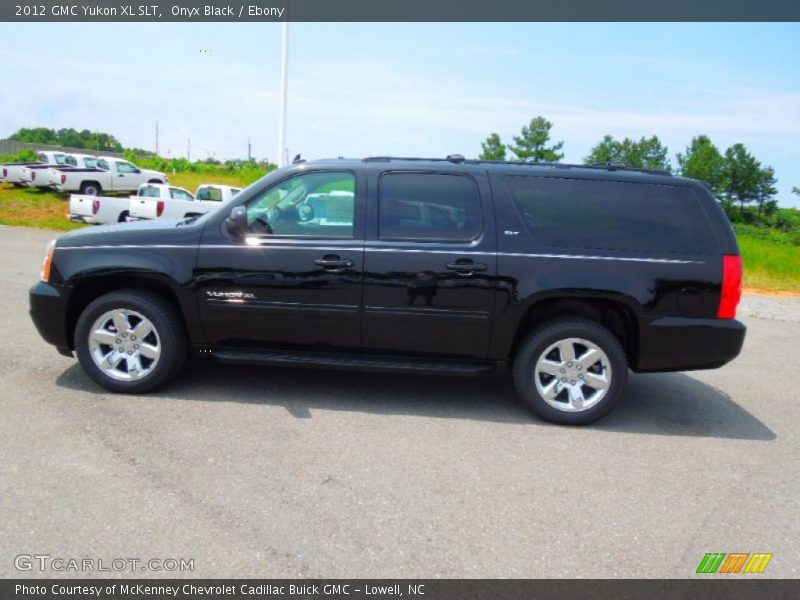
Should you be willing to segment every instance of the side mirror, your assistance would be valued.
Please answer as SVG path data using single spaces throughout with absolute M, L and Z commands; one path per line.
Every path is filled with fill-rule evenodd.
M 247 233 L 248 228 L 247 217 L 247 210 L 245 206 L 235 206 L 232 210 L 229 216 L 225 221 L 226 228 L 229 233 L 235 236 L 242 236 Z

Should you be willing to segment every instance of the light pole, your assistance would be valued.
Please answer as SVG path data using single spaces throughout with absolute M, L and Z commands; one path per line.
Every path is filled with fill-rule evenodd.
M 288 73 L 289 26 L 289 22 L 284 20 L 282 28 L 282 51 L 281 74 L 281 97 L 279 121 L 278 148 L 277 158 L 279 167 L 285 166 L 287 162 L 286 151 L 286 115 L 287 95 Z

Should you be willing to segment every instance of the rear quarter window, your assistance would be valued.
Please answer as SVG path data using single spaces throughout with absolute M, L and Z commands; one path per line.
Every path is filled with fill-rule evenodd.
M 678 186 L 597 180 L 585 180 L 521 176 L 506 176 L 504 182 L 529 233 L 536 242 L 545 246 L 574 248 L 660 252 L 709 253 L 716 249 L 713 235 L 706 217 L 690 189 Z

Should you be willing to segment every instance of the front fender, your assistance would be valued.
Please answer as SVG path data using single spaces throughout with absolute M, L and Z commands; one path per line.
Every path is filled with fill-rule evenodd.
M 165 247 L 66 247 L 57 249 L 51 273 L 54 282 L 71 290 L 69 314 L 71 319 L 75 319 L 83 306 L 98 296 L 112 289 L 131 288 L 152 288 L 164 292 L 175 301 L 184 317 L 188 332 L 192 337 L 192 332 L 200 331 L 195 294 L 194 268 L 197 257 L 197 246 L 187 246 Z

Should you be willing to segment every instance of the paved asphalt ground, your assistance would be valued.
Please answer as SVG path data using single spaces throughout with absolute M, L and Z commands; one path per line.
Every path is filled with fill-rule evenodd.
M 744 317 L 750 329 L 742 357 L 718 371 L 632 376 L 625 397 L 612 416 L 592 427 L 564 428 L 537 421 L 516 398 L 508 375 L 464 379 L 192 364 L 175 384 L 153 396 L 110 395 L 89 381 L 74 360 L 62 357 L 40 339 L 28 317 L 27 290 L 36 278 L 48 232 L 0 227 L 0 333 L 0 577 L 78 575 L 15 570 L 13 560 L 20 553 L 66 558 L 194 558 L 195 577 L 691 577 L 706 552 L 771 552 L 775 555 L 763 577 L 797 577 L 800 570 L 800 398 L 797 363 L 800 322 Z

